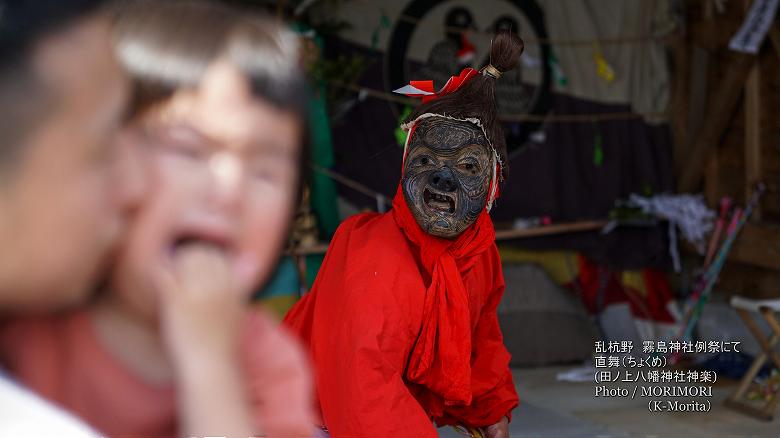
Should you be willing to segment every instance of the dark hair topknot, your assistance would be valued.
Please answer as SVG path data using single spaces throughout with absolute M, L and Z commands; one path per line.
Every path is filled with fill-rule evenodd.
M 490 141 L 498 154 L 500 159 L 503 164 L 502 171 L 505 177 L 507 170 L 507 151 L 506 140 L 502 126 L 498 116 L 498 111 L 495 94 L 495 84 L 496 78 L 487 74 L 479 74 L 466 82 L 456 91 L 433 100 L 416 107 L 407 120 L 408 123 L 427 113 L 439 114 L 459 119 L 467 119 L 472 118 L 480 120 Z M 524 48 L 524 44 L 521 38 L 514 33 L 503 31 L 497 34 L 492 40 L 490 54 L 490 65 L 501 73 L 510 71 L 517 67 Z

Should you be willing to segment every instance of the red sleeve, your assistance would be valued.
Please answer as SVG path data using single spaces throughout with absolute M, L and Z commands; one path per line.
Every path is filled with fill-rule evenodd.
M 59 323 L 60 319 L 53 317 L 37 317 L 33 318 L 24 318 L 3 322 L 0 326 L 0 369 L 6 370 L 18 380 L 45 397 L 52 399 L 56 398 L 62 385 L 62 357 L 61 353 L 64 345 L 63 338 L 65 337 L 63 325 Z
M 10 367 L 10 358 L 15 347 L 13 329 L 13 324 L 9 321 L 0 319 L 0 369 Z
M 472 379 L 473 399 L 469 406 L 448 408 L 445 413 L 448 418 L 443 419 L 443 424 L 458 423 L 476 427 L 484 427 L 497 423 L 504 416 L 511 418 L 511 411 L 518 406 L 519 401 L 515 388 L 509 364 L 510 356 L 504 345 L 497 314 L 497 308 L 504 291 L 505 286 L 499 263 L 499 269 L 495 274 L 494 287 L 483 308 L 473 339 Z M 498 259 L 497 251 L 493 258 Z
M 340 438 L 389 438 L 394 437 L 436 438 L 438 435 L 430 419 L 405 385 L 402 377 L 406 358 L 415 337 L 406 318 L 389 290 L 382 287 L 372 290 L 362 287 L 352 287 L 343 297 L 339 308 L 330 308 L 329 315 L 319 314 L 331 328 L 312 344 L 313 359 L 317 365 L 318 390 L 324 421 L 332 436 Z
M 6 365 L 12 362 L 18 352 L 24 348 L 25 338 L 31 332 L 30 328 L 37 328 L 38 324 L 31 324 L 29 319 L 9 319 L 0 321 L 0 357 L 7 361 Z
M 53 359 L 52 355 L 54 350 L 53 341 L 53 325 L 50 320 L 42 318 L 21 318 L 15 320 L 11 320 L 0 323 L 0 359 L 0 363 L 13 373 L 23 373 L 29 365 L 39 367 L 36 362 Z
M 243 356 L 250 398 L 258 428 L 270 437 L 310 437 L 315 426 L 312 395 L 312 384 L 304 353 L 295 339 L 276 323 L 271 316 L 259 309 L 253 309 L 248 315 L 244 322 Z

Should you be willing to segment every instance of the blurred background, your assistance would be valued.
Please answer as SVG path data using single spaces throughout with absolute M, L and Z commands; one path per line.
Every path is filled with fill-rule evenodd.
M 265 10 L 290 23 L 307 43 L 306 62 L 315 96 L 311 102 L 312 143 L 311 178 L 297 216 L 289 248 L 272 284 L 257 294 L 258 301 L 282 314 L 312 285 L 330 239 L 341 220 L 360 211 L 387 211 L 399 180 L 404 133 L 397 128 L 417 102 L 391 92 L 412 80 L 433 79 L 438 88 L 465 67 L 484 67 L 492 34 L 503 29 L 518 33 L 527 45 L 518 69 L 500 79 L 497 96 L 509 148 L 509 175 L 493 213 L 508 286 L 499 313 L 521 400 L 512 425 L 513 436 L 778 436 L 777 420 L 772 421 L 780 383 L 778 354 L 771 352 L 780 329 L 772 315 L 780 306 L 780 151 L 778 144 L 780 93 L 780 30 L 776 20 L 777 0 L 478 0 L 355 0 L 247 1 L 231 2 Z M 638 357 L 646 340 L 689 342 L 740 342 L 740 353 L 711 351 L 668 356 L 668 369 L 716 373 L 710 413 L 651 413 L 645 399 L 594 397 L 594 341 L 631 341 Z

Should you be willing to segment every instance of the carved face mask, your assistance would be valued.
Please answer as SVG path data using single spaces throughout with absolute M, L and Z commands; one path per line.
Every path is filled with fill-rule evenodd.
M 408 146 L 402 183 L 405 200 L 420 227 L 428 233 L 440 237 L 454 239 L 473 223 L 485 207 L 492 173 L 492 149 L 482 129 L 473 123 L 439 117 L 429 117 L 418 121 Z

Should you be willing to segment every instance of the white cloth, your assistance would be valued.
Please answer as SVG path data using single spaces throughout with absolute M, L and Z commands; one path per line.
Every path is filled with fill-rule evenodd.
M 761 0 L 752 3 L 748 16 L 735 36 L 730 40 L 729 49 L 740 52 L 754 54 L 758 53 L 759 49 L 775 19 L 776 14 L 779 2 L 778 0 Z
M 28 390 L 23 388 L 12 381 L 0 371 L 0 437 L 96 437 L 100 436 L 97 432 L 89 428 L 86 424 Z
M 641 39 L 646 37 L 664 35 L 671 30 L 668 25 L 669 0 L 626 0 L 609 2 L 609 7 L 601 0 L 566 1 L 552 0 L 539 0 L 540 5 L 544 8 L 549 38 L 554 41 L 577 41 L 577 44 L 553 44 L 553 50 L 568 81 L 566 85 L 555 84 L 555 91 L 582 99 L 614 104 L 629 104 L 632 111 L 645 114 L 663 114 L 669 106 L 671 81 L 666 50 L 662 39 Z M 601 43 L 602 55 L 615 72 L 614 80 L 609 82 L 598 76 L 594 56 L 595 46 L 584 41 L 627 38 L 639 37 L 639 39 L 617 43 Z M 648 123 L 660 123 L 665 121 L 663 117 L 645 117 Z
M 634 112 L 658 116 L 645 118 L 648 123 L 663 123 L 669 105 L 671 82 L 667 52 L 662 37 L 673 31 L 676 25 L 672 0 L 623 0 L 619 1 L 591 0 L 570 1 L 552 0 L 536 0 L 544 12 L 546 29 L 562 72 L 567 79 L 567 84 L 553 84 L 556 92 L 578 98 L 609 104 L 629 105 Z M 444 39 L 444 24 L 446 13 L 454 6 L 464 6 L 469 10 L 480 30 L 469 34 L 469 40 L 476 48 L 476 60 L 481 61 L 488 55 L 492 36 L 487 29 L 499 16 L 507 15 L 518 20 L 521 36 L 528 41 L 522 60 L 540 59 L 537 38 L 526 18 L 510 1 L 492 0 L 427 3 L 439 3 L 420 22 L 400 15 L 410 1 L 376 0 L 370 1 L 340 2 L 344 6 L 336 7 L 327 2 L 319 2 L 327 11 L 319 10 L 345 21 L 351 25 L 339 37 L 368 48 L 377 37 L 376 48 L 383 52 L 389 50 L 392 32 L 379 28 L 383 15 L 392 22 L 405 19 L 415 23 L 416 27 L 407 54 L 409 60 L 425 63 L 434 46 Z M 602 55 L 615 72 L 614 80 L 609 82 L 598 76 L 594 55 L 594 41 L 622 40 L 600 44 Z M 532 75 L 536 70 L 524 64 L 523 74 L 530 83 L 537 84 Z M 438 79 L 426 75 L 408 79 Z M 388 84 L 388 87 L 398 87 L 404 84 Z M 458 66 L 453 74 L 460 72 Z
M 755 312 L 759 312 L 763 308 L 768 308 L 775 312 L 780 312 L 780 299 L 756 300 L 738 296 L 732 296 L 730 303 L 732 307 Z

